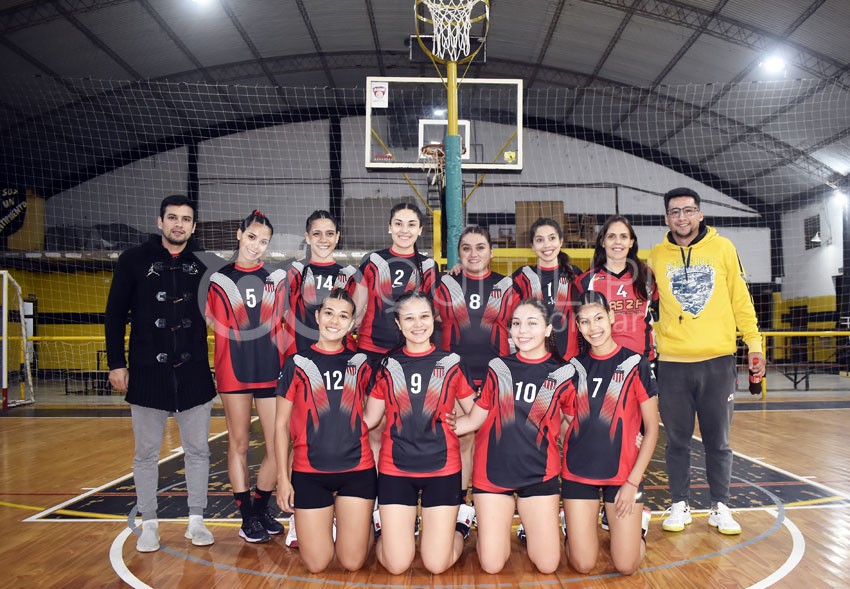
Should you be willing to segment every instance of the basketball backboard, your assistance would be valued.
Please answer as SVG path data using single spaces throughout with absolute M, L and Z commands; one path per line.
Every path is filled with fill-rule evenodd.
M 439 78 L 368 77 L 366 87 L 365 166 L 367 170 L 394 169 L 406 170 L 427 168 L 427 162 L 421 156 L 423 147 L 443 143 L 447 127 L 447 91 L 443 80 Z M 461 166 L 464 171 L 516 172 L 522 170 L 522 110 L 523 82 L 519 79 L 462 79 L 458 87 L 458 119 L 462 146 Z

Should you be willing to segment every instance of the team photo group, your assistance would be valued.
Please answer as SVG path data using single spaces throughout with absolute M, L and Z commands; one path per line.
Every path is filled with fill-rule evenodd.
M 151 553 L 161 548 L 157 512 L 159 455 L 168 416 L 176 419 L 184 452 L 189 522 L 184 537 L 198 547 L 215 543 L 204 520 L 210 476 L 210 416 L 216 394 L 221 397 L 227 428 L 227 473 L 242 521 L 237 534 L 247 543 L 264 543 L 276 534 L 299 553 L 307 570 L 318 574 L 334 562 L 350 572 L 362 568 L 372 552 L 389 574 L 404 574 L 418 556 L 428 573 L 448 571 L 461 555 L 473 526 L 478 560 L 486 574 L 504 570 L 517 536 L 530 562 L 542 573 L 556 572 L 564 552 L 573 571 L 586 574 L 597 568 L 600 538 L 609 538 L 613 568 L 625 575 L 636 573 L 646 553 L 650 513 L 644 506 L 644 478 L 664 424 L 669 507 L 660 520 L 664 532 L 682 532 L 690 523 L 691 441 L 698 416 L 710 497 L 707 525 L 728 536 L 742 533 L 729 505 L 732 458 L 730 435 L 737 375 L 737 336 L 742 335 L 752 375 L 762 377 L 766 365 L 754 307 L 735 246 L 705 222 L 697 191 L 677 187 L 662 197 L 667 232 L 645 261 L 638 258 L 638 238 L 627 217 L 612 215 L 599 227 L 589 270 L 580 270 L 563 251 L 564 235 L 559 219 L 539 218 L 525 229 L 537 261 L 505 276 L 490 269 L 493 251 L 489 229 L 469 225 L 460 234 L 457 265 L 443 270 L 417 247 L 426 220 L 417 206 L 401 202 L 387 211 L 386 248 L 365 255 L 358 266 L 342 265 L 333 258 L 343 228 L 331 212 L 317 209 L 305 220 L 305 258 L 281 266 L 263 260 L 274 234 L 273 220 L 257 209 L 244 218 L 235 234 L 236 250 L 228 261 L 200 251 L 192 237 L 197 223 L 197 204 L 180 194 L 163 199 L 157 215 L 158 233 L 119 256 L 109 293 L 105 324 L 109 382 L 130 403 L 135 447 L 133 466 L 138 512 L 136 550 Z M 254 407 L 266 453 L 248 459 Z M 214 335 L 214 370 L 210 370 L 207 339 Z M 275 504 L 290 516 L 286 527 L 277 519 Z

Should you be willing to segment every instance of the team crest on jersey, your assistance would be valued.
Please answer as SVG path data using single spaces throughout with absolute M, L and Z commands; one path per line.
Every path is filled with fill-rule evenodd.
M 349 363 L 346 367 L 346 375 L 349 376 L 355 376 L 357 372 L 358 367 Z
M 624 382 L 625 378 L 625 374 L 622 367 L 618 366 L 613 374 L 612 379 L 615 382 L 620 383 Z
M 445 375 L 445 367 L 438 365 L 436 365 L 433 370 L 433 373 L 432 373 L 435 378 L 443 378 Z

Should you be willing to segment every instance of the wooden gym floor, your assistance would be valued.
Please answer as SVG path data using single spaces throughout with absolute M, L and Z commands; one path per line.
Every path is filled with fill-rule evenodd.
M 361 587 L 589 587 L 832 587 L 847 586 L 850 570 L 850 470 L 844 442 L 850 417 L 850 394 L 821 392 L 761 402 L 740 397 L 733 427 L 733 447 L 736 452 L 732 502 L 744 530 L 740 537 L 725 537 L 708 527 L 704 512 L 681 534 L 662 532 L 660 511 L 655 511 L 649 534 L 647 556 L 639 573 L 627 579 L 615 575 L 605 548 L 605 533 L 600 531 L 603 549 L 596 571 L 586 577 L 575 574 L 564 559 L 556 575 L 535 573 L 518 542 L 503 574 L 487 576 L 477 565 L 474 530 L 459 563 L 445 575 L 430 577 L 417 562 L 408 574 L 392 577 L 371 557 L 362 571 L 348 574 L 335 565 L 325 575 L 311 575 L 302 567 L 296 551 L 286 548 L 281 537 L 262 545 L 249 545 L 237 537 L 237 522 L 222 467 L 225 423 L 218 410 L 211 423 L 213 457 L 210 498 L 215 545 L 205 548 L 192 547 L 182 536 L 186 520 L 161 523 L 163 549 L 153 554 L 138 554 L 126 517 L 133 502 L 131 477 L 132 433 L 126 406 L 45 406 L 16 408 L 0 416 L 0 532 L 4 541 L 0 554 L 0 587 L 33 587 L 293 587 L 348 586 Z M 162 454 L 161 479 L 166 516 L 185 516 L 185 496 L 180 485 L 182 461 L 176 424 L 170 419 Z M 647 491 L 652 509 L 662 510 L 667 498 L 663 470 L 663 451 L 657 450 Z M 705 508 L 700 465 L 695 463 L 694 507 Z

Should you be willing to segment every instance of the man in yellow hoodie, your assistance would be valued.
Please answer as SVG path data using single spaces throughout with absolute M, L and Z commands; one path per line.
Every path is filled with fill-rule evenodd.
M 658 286 L 660 314 L 655 326 L 659 359 L 658 366 L 659 407 L 667 438 L 666 462 L 672 501 L 663 529 L 669 531 L 682 531 L 692 520 L 688 504 L 690 481 L 690 444 L 697 414 L 706 457 L 706 472 L 710 490 L 711 508 L 708 524 L 724 534 L 739 534 L 741 529 L 728 506 L 733 453 L 729 441 L 737 373 L 735 360 L 737 327 L 747 347 L 750 371 L 764 375 L 765 361 L 753 303 L 746 283 L 744 270 L 733 244 L 704 223 L 699 194 L 690 188 L 675 188 L 664 195 L 668 232 L 662 242 L 652 249 L 649 262 Z

